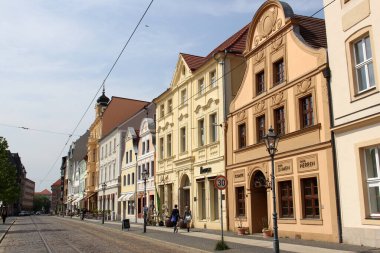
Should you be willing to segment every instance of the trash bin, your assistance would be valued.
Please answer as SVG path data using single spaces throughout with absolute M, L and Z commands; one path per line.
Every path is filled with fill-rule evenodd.
M 130 220 L 128 219 L 123 219 L 122 222 L 122 230 L 127 229 L 129 230 L 130 228 Z

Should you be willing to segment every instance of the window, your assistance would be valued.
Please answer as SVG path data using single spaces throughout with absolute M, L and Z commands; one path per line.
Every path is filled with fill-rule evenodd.
M 275 131 L 276 133 L 281 135 L 285 134 L 285 120 L 284 107 L 281 107 L 275 110 L 274 111 L 274 123 Z
M 273 76 L 274 86 L 279 84 L 285 81 L 284 70 L 284 63 L 283 59 L 281 59 L 277 61 L 273 64 Z
M 262 71 L 256 74 L 256 95 L 258 95 L 264 92 L 265 90 L 265 80 L 264 71 Z
M 132 151 L 131 149 L 129 155 L 130 159 L 129 159 L 131 163 L 132 161 Z
M 256 121 L 256 125 L 257 129 L 256 128 L 257 134 L 257 142 L 260 142 L 264 140 L 265 132 L 265 115 L 264 115 L 257 117 Z
M 131 179 L 132 183 L 133 184 L 134 184 L 135 178 L 135 173 L 132 173 L 132 181 Z
M 292 184 L 292 180 L 287 180 L 289 181 L 285 181 L 279 182 L 279 184 L 280 202 L 280 217 L 283 218 L 292 218 L 294 217 L 293 206 Z
M 92 158 L 94 159 L 92 159 L 94 163 L 96 160 L 96 149 L 94 149 L 93 151 Z
M 205 181 L 202 181 L 198 182 L 198 199 L 199 203 L 198 207 L 199 219 L 201 220 L 206 219 L 206 196 Z
M 245 123 L 238 125 L 238 146 L 239 148 L 243 148 L 246 147 L 246 127 Z
M 182 66 L 182 76 L 185 76 L 186 72 L 186 70 L 185 66 Z
M 303 128 L 308 127 L 313 125 L 313 105 L 312 96 L 311 95 L 301 98 L 300 103 L 301 121 L 301 128 Z
M 167 136 L 167 156 L 170 157 L 172 156 L 172 136 L 173 135 L 169 134 Z
M 150 166 L 149 161 L 146 165 L 146 169 L 147 177 L 150 177 L 151 176 L 150 171 Z
M 236 198 L 236 215 L 237 217 L 241 216 L 245 216 L 245 196 L 244 187 L 237 187 L 235 188 Z
M 134 215 L 134 210 L 135 202 L 133 201 L 128 201 L 128 214 L 130 215 Z
M 160 146 L 160 151 L 159 155 L 160 159 L 163 159 L 164 157 L 164 139 L 162 136 L 160 139 L 160 144 L 159 148 Z
M 217 127 L 218 129 L 217 121 L 217 117 L 216 113 L 212 114 L 211 114 L 209 118 L 210 126 L 210 140 L 212 143 L 217 141 Z
M 314 178 L 307 178 L 301 179 L 302 195 L 303 213 L 303 218 L 319 219 L 320 217 L 319 205 L 318 190 L 317 177 L 312 177 Z
M 116 174 L 116 166 L 117 165 L 113 164 L 113 178 L 111 179 L 115 179 L 117 175 Z
M 167 103 L 168 103 L 167 108 L 167 112 L 170 113 L 172 112 L 173 106 L 172 99 L 169 99 Z
M 146 152 L 147 154 L 150 150 L 150 146 L 149 148 L 150 144 L 150 142 L 148 139 L 146 142 Z
M 181 104 L 183 105 L 187 103 L 187 93 L 186 89 L 183 89 L 181 92 Z
M 165 113 L 165 109 L 164 104 L 161 104 L 160 107 L 160 117 L 164 117 Z
M 216 71 L 214 70 L 209 73 L 210 87 L 212 88 L 216 86 Z
M 366 174 L 366 178 L 367 190 L 369 206 L 369 216 L 374 217 L 380 218 L 380 146 L 374 147 L 368 148 L 364 150 Z
M 143 140 L 142 145 L 142 154 L 145 154 L 145 143 Z
M 130 185 L 130 174 L 128 174 L 127 180 L 127 184 Z
M 182 127 L 180 130 L 180 142 L 181 152 L 185 152 L 186 150 L 186 127 Z
M 204 78 L 202 78 L 198 80 L 198 95 L 200 95 L 204 94 L 205 91 Z
M 111 144 L 112 142 L 110 140 L 109 147 L 109 155 L 111 155 Z
M 102 149 L 101 154 L 101 159 L 105 158 L 104 157 L 104 147 L 102 147 L 101 151 Z
M 369 89 L 375 86 L 375 82 L 373 64 L 372 54 L 370 40 L 369 35 L 368 37 L 363 38 L 354 44 L 355 68 L 356 73 L 357 89 L 359 93 Z
M 210 193 L 211 196 L 210 205 L 212 205 L 212 220 L 218 220 L 219 218 L 220 209 L 219 208 L 220 204 L 219 203 L 219 196 L 218 194 L 219 190 L 215 187 L 214 186 L 214 180 L 211 180 L 209 185 L 210 189 L 212 189 Z
M 199 121 L 198 119 L 198 145 L 200 146 L 204 146 L 205 142 L 205 138 L 204 123 L 204 119 L 200 119 Z
M 128 160 L 128 152 L 126 152 L 126 163 L 127 165 L 129 161 Z
M 137 176 L 139 177 L 136 179 L 140 180 L 141 178 L 141 167 L 139 164 L 138 168 L 138 172 L 137 173 L 139 174 Z
M 116 140 L 114 137 L 113 144 L 113 152 L 116 152 Z
M 126 175 L 124 175 L 123 178 L 123 185 L 126 186 Z
M 154 176 L 154 161 L 151 161 L 151 171 L 150 175 L 153 176 Z

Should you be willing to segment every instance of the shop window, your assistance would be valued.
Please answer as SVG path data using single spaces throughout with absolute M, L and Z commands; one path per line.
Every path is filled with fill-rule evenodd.
M 197 217 L 201 220 L 206 219 L 206 195 L 205 182 L 203 181 L 197 183 L 198 185 L 198 209 L 199 217 Z
M 244 123 L 239 125 L 238 126 L 238 146 L 239 148 L 243 148 L 246 147 L 246 124 Z
M 211 200 L 210 202 L 212 206 L 212 220 L 218 220 L 220 215 L 220 210 L 219 193 L 218 195 L 219 191 L 215 186 L 214 188 L 214 180 L 211 180 L 209 185 L 210 189 L 214 189 L 211 192 Z
M 256 74 L 256 96 L 259 95 L 265 91 L 265 78 L 264 71 L 262 71 Z
M 274 110 L 274 120 L 275 132 L 280 135 L 286 134 L 285 133 L 285 118 L 284 107 L 281 107 Z
M 134 210 L 135 202 L 133 201 L 128 201 L 128 214 L 130 215 L 134 215 Z
M 300 112 L 301 124 L 301 128 L 305 128 L 313 125 L 314 124 L 313 110 L 313 103 L 312 96 L 310 95 L 307 96 L 300 99 Z
M 368 197 L 368 208 L 369 212 L 368 212 L 371 217 L 380 218 L 380 146 L 375 147 L 367 148 L 364 151 L 365 160 L 366 178 L 366 185 Z
M 262 142 L 264 140 L 265 132 L 265 115 L 263 115 L 256 118 L 256 124 L 257 138 L 257 142 Z
M 303 212 L 303 216 L 304 218 L 315 219 L 319 219 L 320 217 L 319 203 L 318 188 L 318 184 L 317 179 L 318 178 L 315 177 L 311 178 L 305 178 L 301 179 L 302 195 Z
M 242 185 L 241 187 L 236 187 L 235 190 L 236 197 L 235 195 L 236 203 L 236 215 L 237 217 L 241 216 L 245 216 L 245 193 L 244 188 Z
M 274 86 L 283 83 L 285 80 L 285 73 L 284 68 L 285 68 L 284 64 L 284 60 L 282 59 L 281 59 L 277 61 L 273 64 L 273 76 Z
M 283 218 L 294 218 L 293 205 L 292 183 L 292 182 L 293 181 L 290 180 L 286 181 L 279 182 L 279 184 L 280 202 L 280 217 Z

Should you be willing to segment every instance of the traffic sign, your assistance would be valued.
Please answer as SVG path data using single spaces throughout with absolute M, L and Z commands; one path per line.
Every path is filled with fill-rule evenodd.
M 216 177 L 214 183 L 215 188 L 220 189 L 218 190 L 223 190 L 228 187 L 227 186 L 228 182 L 226 177 L 222 175 L 220 175 Z

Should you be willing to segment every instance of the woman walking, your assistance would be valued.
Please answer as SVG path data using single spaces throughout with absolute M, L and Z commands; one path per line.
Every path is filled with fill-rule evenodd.
M 187 230 L 189 233 L 191 224 L 192 216 L 191 211 L 189 207 L 187 205 L 185 208 L 184 217 L 183 215 L 184 219 L 184 223 L 185 223 L 187 227 Z
M 5 221 L 7 217 L 7 208 L 4 206 L 2 206 L 1 211 L 1 215 L 3 222 L 4 225 L 5 223 Z
M 177 232 L 178 234 L 178 230 L 177 223 L 179 219 L 179 211 L 177 207 L 179 206 L 175 205 L 173 211 L 172 209 L 171 217 L 171 221 L 174 225 L 174 233 L 176 233 Z

